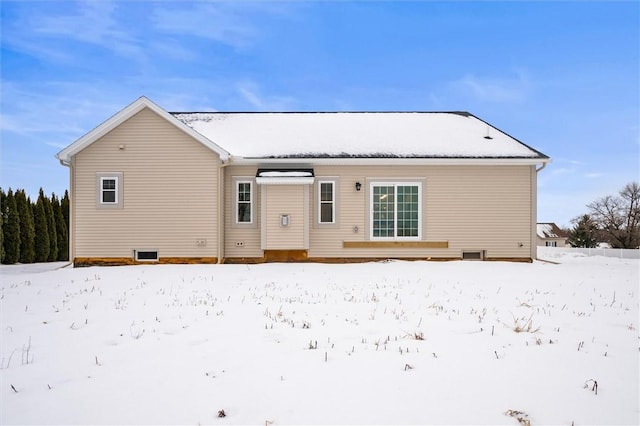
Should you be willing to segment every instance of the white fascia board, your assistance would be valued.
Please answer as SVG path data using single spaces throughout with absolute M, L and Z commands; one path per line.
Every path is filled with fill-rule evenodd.
M 307 164 L 311 167 L 320 165 L 371 166 L 378 166 L 382 165 L 389 166 L 416 166 L 425 165 L 434 166 L 457 165 L 478 165 L 482 166 L 495 165 L 536 165 L 548 163 L 552 160 L 548 158 L 279 158 L 275 159 L 271 158 L 246 158 L 233 156 L 230 161 L 235 165 L 260 165 L 267 164 L 271 165 L 288 164 Z
M 56 158 L 63 162 L 69 162 L 72 156 L 78 153 L 140 111 L 145 108 L 150 109 L 160 116 L 219 155 L 223 162 L 227 161 L 230 155 L 227 151 L 205 137 L 177 119 L 146 97 L 142 96 L 89 132 L 56 154 Z

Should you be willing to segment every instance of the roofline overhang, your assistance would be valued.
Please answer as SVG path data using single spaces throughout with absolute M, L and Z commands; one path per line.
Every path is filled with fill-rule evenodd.
M 241 157 L 231 156 L 229 160 L 231 164 L 238 165 L 254 165 L 258 166 L 267 164 L 272 165 L 297 165 L 301 164 L 316 165 L 347 165 L 354 166 L 361 165 L 365 166 L 394 165 L 418 166 L 427 165 L 432 166 L 455 165 L 527 165 L 533 166 L 547 163 L 551 161 L 549 157 L 541 158 L 538 157 L 534 158 L 405 158 L 401 157 L 385 158 L 374 158 L 352 157 L 350 158 L 338 157 L 307 158 L 303 157 L 279 158 L 261 158 Z
M 148 108 L 185 133 L 201 143 L 206 147 L 218 154 L 224 163 L 228 160 L 230 153 L 179 120 L 149 99 L 144 96 L 142 96 L 93 129 L 56 154 L 56 158 L 62 162 L 69 163 L 72 157 L 90 145 L 145 108 Z

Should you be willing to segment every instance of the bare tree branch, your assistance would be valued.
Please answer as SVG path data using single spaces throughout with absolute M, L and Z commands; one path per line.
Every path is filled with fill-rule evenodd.
M 612 247 L 621 248 L 637 248 L 640 243 L 640 185 L 636 182 L 629 183 L 620 191 L 618 196 L 607 195 L 587 205 L 591 216 L 608 238 Z

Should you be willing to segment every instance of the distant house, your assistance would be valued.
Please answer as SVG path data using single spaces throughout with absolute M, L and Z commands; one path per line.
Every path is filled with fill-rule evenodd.
M 567 245 L 568 234 L 562 230 L 554 223 L 537 223 L 536 227 L 537 231 L 537 246 L 558 247 L 566 247 Z
M 70 252 L 75 265 L 105 264 L 218 262 L 311 261 L 341 262 L 391 258 L 408 259 L 479 259 L 529 261 L 536 257 L 536 214 L 537 174 L 550 158 L 471 114 L 462 112 L 191 113 L 169 113 L 143 96 L 56 154 L 61 163 L 69 168 L 71 201 Z

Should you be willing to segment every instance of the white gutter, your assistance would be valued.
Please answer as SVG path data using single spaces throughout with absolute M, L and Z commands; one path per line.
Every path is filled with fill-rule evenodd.
M 219 167 L 217 203 L 218 213 L 218 235 L 217 242 L 218 264 L 221 264 L 224 258 L 224 244 L 226 237 L 224 231 L 225 226 L 224 209 L 224 169 L 232 164 L 230 156 L 228 157 L 226 163 L 221 157 L 221 163 Z
M 536 169 L 536 173 L 537 173 L 543 170 L 551 160 L 550 159 L 547 161 L 542 162 L 542 163 L 541 167 L 537 168 Z
M 401 158 L 397 157 L 381 158 L 364 158 L 360 157 L 350 158 L 310 158 L 306 157 L 276 158 L 258 158 L 232 157 L 230 160 L 236 165 L 255 165 L 268 164 L 272 165 L 283 164 L 313 164 L 314 166 L 323 165 L 369 165 L 373 166 L 382 165 L 402 165 L 406 166 L 415 165 L 525 165 L 537 165 L 541 163 L 544 165 L 551 160 L 546 159 L 534 158 Z

